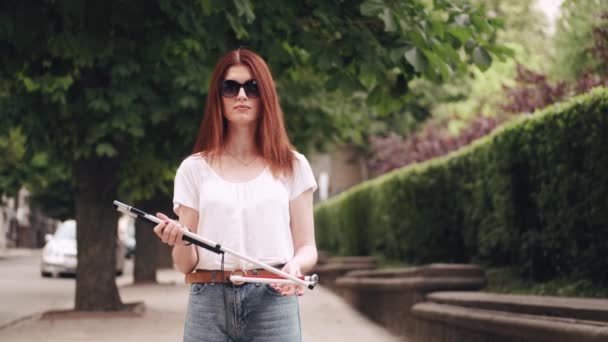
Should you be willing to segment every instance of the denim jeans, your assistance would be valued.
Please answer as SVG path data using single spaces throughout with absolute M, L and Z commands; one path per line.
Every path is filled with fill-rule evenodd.
M 297 296 L 283 296 L 267 285 L 259 285 L 248 283 L 238 286 L 227 284 L 196 283 L 191 285 L 183 341 L 226 342 L 240 342 L 244 341 L 259 342 L 301 342 L 301 332 L 298 300 Z

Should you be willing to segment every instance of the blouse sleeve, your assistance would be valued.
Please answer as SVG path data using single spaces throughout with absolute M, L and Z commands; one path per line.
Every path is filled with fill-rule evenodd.
M 176 173 L 174 185 L 173 209 L 176 214 L 178 214 L 178 209 L 180 205 L 189 207 L 198 211 L 199 203 L 199 192 L 195 176 L 191 166 L 192 162 L 187 159 L 181 164 Z
M 309 189 L 313 189 L 313 193 L 317 188 L 317 184 L 313 173 L 308 161 L 305 156 L 299 153 L 295 153 L 296 155 L 296 161 L 294 165 L 294 169 L 293 178 L 291 184 L 289 200 L 293 200 L 304 192 Z

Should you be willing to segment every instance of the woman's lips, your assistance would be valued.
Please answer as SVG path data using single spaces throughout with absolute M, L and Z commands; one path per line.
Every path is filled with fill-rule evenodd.
M 241 106 L 235 106 L 234 109 L 241 111 L 247 110 L 251 108 L 249 106 L 245 106 L 243 105 Z

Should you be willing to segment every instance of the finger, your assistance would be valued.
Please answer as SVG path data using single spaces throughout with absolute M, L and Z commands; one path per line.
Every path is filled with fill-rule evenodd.
M 177 242 L 178 236 L 181 232 L 181 229 L 177 228 L 175 228 L 170 232 L 168 240 L 170 245 L 174 245 Z
M 170 220 L 170 218 L 164 214 L 159 212 L 157 214 L 156 212 L 156 217 L 164 221 Z
M 167 223 L 163 222 L 155 226 L 153 230 L 156 235 L 160 238 L 162 239 L 163 230 L 166 228 L 166 224 Z
M 164 230 L 162 232 L 162 239 L 163 243 L 169 243 L 169 240 L 171 232 L 175 229 L 175 226 L 173 222 L 169 222 L 166 226 Z
M 293 285 L 287 285 L 283 286 L 281 294 L 284 296 L 290 296 L 295 294 L 295 286 Z

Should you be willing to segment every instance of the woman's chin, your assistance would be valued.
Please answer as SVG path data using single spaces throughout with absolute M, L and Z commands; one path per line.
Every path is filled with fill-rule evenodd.
M 256 119 L 253 115 L 249 115 L 239 114 L 239 115 L 231 117 L 232 118 L 228 119 L 229 123 L 234 125 L 241 126 L 246 126 L 251 125 L 256 123 Z

